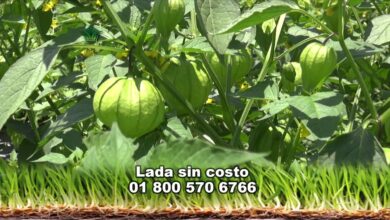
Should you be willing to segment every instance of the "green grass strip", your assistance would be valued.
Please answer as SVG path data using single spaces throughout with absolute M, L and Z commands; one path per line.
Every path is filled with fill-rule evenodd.
M 283 208 L 287 210 L 370 210 L 374 211 L 390 207 L 390 168 L 378 169 L 363 167 L 358 168 L 348 167 L 322 168 L 316 167 L 296 166 L 288 170 L 276 167 L 262 167 L 250 166 L 251 176 L 243 180 L 256 182 L 259 190 L 254 194 L 225 194 L 215 193 L 209 194 L 203 193 L 190 195 L 182 191 L 178 194 L 161 194 L 157 195 L 150 192 L 146 194 L 130 194 L 127 189 L 131 177 L 124 172 L 116 178 L 110 173 L 91 173 L 84 175 L 69 167 L 39 165 L 19 165 L 19 167 L 11 167 L 0 161 L 0 207 L 9 209 L 26 207 L 37 208 L 46 206 L 65 205 L 82 207 L 91 206 L 112 206 L 142 209 L 162 209 L 173 206 L 185 209 L 200 208 L 220 209 L 267 208 Z M 165 181 L 178 181 L 184 184 L 186 179 L 173 178 Z M 152 180 L 148 179 L 150 189 Z M 222 180 L 212 179 L 216 183 Z

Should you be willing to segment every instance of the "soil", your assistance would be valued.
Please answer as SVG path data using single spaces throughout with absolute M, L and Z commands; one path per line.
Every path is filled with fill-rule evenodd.
M 6 218 L 42 219 L 104 219 L 108 218 L 115 219 L 275 219 L 279 220 L 290 219 L 367 219 L 390 220 L 390 209 L 385 209 L 378 211 L 333 211 L 329 210 L 319 211 L 311 211 L 307 210 L 295 211 L 289 211 L 282 209 L 259 209 L 237 210 L 230 211 L 224 210 L 216 210 L 196 209 L 186 210 L 176 209 L 154 210 L 141 210 L 112 207 L 89 207 L 85 208 L 71 207 L 44 207 L 40 208 L 6 209 L 0 209 L 0 219 Z

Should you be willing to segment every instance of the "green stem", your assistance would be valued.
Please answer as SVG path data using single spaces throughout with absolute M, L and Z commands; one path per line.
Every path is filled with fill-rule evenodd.
M 221 103 L 224 110 L 224 118 L 226 119 L 229 129 L 233 132 L 235 127 L 235 123 L 233 113 L 226 96 L 225 90 L 223 87 L 209 61 L 206 57 L 205 54 L 202 54 L 202 60 L 210 77 L 214 83 L 217 88 L 219 95 L 221 99 Z
M 30 11 L 27 22 L 27 26 L 26 27 L 24 39 L 22 49 L 22 54 L 24 55 L 27 49 L 27 45 L 29 33 L 30 26 L 31 22 L 32 12 Z
M 37 143 L 40 141 L 40 135 L 37 127 L 35 114 L 33 110 L 33 107 L 29 101 L 27 99 L 26 104 L 29 109 L 27 112 L 31 127 L 34 133 Z
M 131 47 L 135 44 L 134 41 L 134 36 L 126 27 L 118 15 L 113 8 L 109 0 L 103 0 L 102 2 L 104 10 L 107 14 L 113 21 L 116 24 L 120 31 L 122 35 L 128 46 L 129 51 Z
M 195 112 L 191 104 L 181 96 L 170 82 L 166 82 L 162 77 L 161 71 L 151 62 L 143 52 L 142 48 L 137 48 L 137 52 L 138 56 L 137 57 L 147 68 L 150 74 L 154 76 L 154 77 L 158 82 L 159 83 L 164 86 L 164 87 L 180 104 L 184 106 L 187 111 L 202 127 L 205 132 L 212 138 L 217 145 L 220 145 L 225 146 L 226 144 L 211 126 L 200 116 Z
M 383 12 L 379 6 L 376 2 L 375 0 L 370 0 L 370 1 L 374 6 L 380 15 L 381 15 L 385 14 Z
M 277 45 L 286 16 L 286 14 L 282 14 L 284 15 L 281 15 L 276 28 L 275 35 L 266 56 L 260 73 L 256 81 L 256 84 L 264 79 L 267 73 L 269 68 L 273 62 L 274 52 Z M 242 114 L 235 131 L 233 135 L 233 139 L 232 141 L 233 145 L 238 144 L 241 131 L 245 123 L 251 109 L 254 103 L 254 99 L 250 99 L 247 103 Z
M 351 132 L 353 131 L 354 126 L 354 122 L 357 109 L 359 105 L 359 101 L 361 94 L 361 88 L 358 88 L 355 95 L 354 100 L 352 104 L 353 105 L 349 117 L 348 131 Z
M 165 87 L 169 93 L 176 98 L 179 103 L 183 105 L 189 113 L 202 127 L 207 134 L 213 139 L 216 144 L 221 145 L 225 145 L 224 141 L 219 136 L 211 126 L 201 117 L 195 112 L 190 103 L 181 96 L 177 91 L 172 84 L 163 80 L 161 72 L 156 65 L 153 64 L 145 54 L 141 42 L 143 42 L 141 34 L 141 38 L 138 42 L 135 53 L 136 57 L 144 64 L 148 71 L 158 82 Z M 119 28 L 123 36 L 126 37 L 126 41 L 130 49 L 135 45 L 134 41 L 130 38 L 130 34 L 128 32 L 117 14 L 116 14 L 108 0 L 104 0 L 103 2 L 104 9 L 107 14 Z M 145 35 L 151 23 L 152 15 L 149 15 L 144 29 Z
M 355 75 L 362 90 L 364 96 L 365 96 L 368 107 L 372 117 L 374 121 L 374 125 L 377 126 L 378 124 L 378 114 L 370 93 L 362 75 L 357 64 L 354 59 L 353 56 L 347 46 L 344 39 L 344 10 L 339 10 L 339 28 L 338 26 L 340 36 L 339 37 L 339 42 L 341 47 L 352 67 L 352 69 Z M 344 8 L 345 4 L 344 0 L 339 2 L 339 7 Z
M 138 40 L 136 46 L 138 48 L 142 48 L 143 45 L 145 41 L 147 34 L 149 28 L 153 20 L 153 12 L 150 12 L 148 16 L 142 31 L 139 37 L 138 36 Z
M 63 50 L 70 49 L 93 49 L 109 51 L 117 53 L 118 52 L 125 52 L 125 50 L 118 48 L 106 46 L 96 45 L 77 44 L 76 44 L 74 45 L 68 45 L 63 47 Z
M 337 34 L 335 33 L 329 28 L 318 19 L 309 13 L 304 10 L 300 10 L 301 9 L 297 10 L 290 11 L 292 12 L 298 12 L 310 18 L 317 24 L 321 27 L 323 31 L 330 35 L 332 35 L 335 37 L 333 38 L 338 38 Z
M 58 116 L 62 114 L 60 112 L 53 101 L 50 97 L 46 96 L 45 98 L 49 104 L 51 108 L 55 113 Z M 44 89 L 41 84 L 40 86 L 39 84 L 38 89 L 41 91 L 45 90 Z
M 287 54 L 291 52 L 301 46 L 309 42 L 318 38 L 324 37 L 328 35 L 326 34 L 322 34 L 317 36 L 311 37 L 301 41 L 294 45 L 292 47 L 285 51 L 280 55 L 276 57 L 275 57 L 274 61 L 276 61 L 280 59 L 286 55 Z
M 363 26 L 361 22 L 361 20 L 358 13 L 357 9 L 355 7 L 351 7 L 353 13 L 355 17 L 359 27 L 362 39 L 363 38 L 364 38 L 365 31 Z
M 193 37 L 196 37 L 198 34 L 197 27 L 196 16 L 196 12 L 194 8 L 190 13 L 192 14 L 190 14 L 191 16 L 191 30 Z

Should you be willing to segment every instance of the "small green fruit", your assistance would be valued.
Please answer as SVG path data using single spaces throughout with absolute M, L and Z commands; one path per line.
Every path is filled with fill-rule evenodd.
M 211 82 L 208 76 L 204 70 L 203 66 L 195 61 L 190 61 L 182 59 L 176 63 L 172 62 L 163 73 L 163 78 L 173 84 L 175 88 L 181 96 L 190 102 L 194 109 L 197 109 L 204 105 L 207 100 L 212 88 Z M 188 113 L 183 105 L 174 97 L 167 91 L 163 88 L 161 88 L 162 93 L 169 106 L 176 110 L 179 115 L 187 114 Z
M 301 84 L 302 82 L 302 69 L 300 63 L 294 62 L 289 62 L 283 65 L 282 74 L 282 88 L 288 91 L 294 91 L 295 86 Z
M 174 30 L 175 26 L 184 18 L 185 10 L 185 4 L 184 0 L 157 0 L 155 1 L 154 10 L 154 15 L 156 23 L 157 30 L 165 37 L 169 36 L 169 33 Z
M 305 47 L 301 54 L 300 58 L 300 62 L 302 69 L 302 79 L 303 87 L 306 91 L 311 92 L 317 88 L 321 87 L 323 83 L 331 74 L 335 69 L 337 65 L 337 55 L 333 48 L 328 47 L 316 42 L 314 42 Z
M 227 71 L 228 56 L 230 56 L 231 60 L 231 67 L 232 65 L 231 76 L 232 74 L 231 80 L 232 84 L 239 82 L 243 77 L 249 73 L 253 65 L 253 60 L 249 53 L 245 50 L 243 53 L 236 55 L 225 55 L 225 63 L 227 64 L 222 64 L 216 54 L 213 54 L 209 59 L 211 66 L 216 74 L 224 89 L 227 89 Z
M 136 138 L 150 132 L 158 127 L 164 121 L 164 103 L 161 93 L 149 81 L 138 78 L 113 77 L 104 82 L 96 91 L 93 102 L 93 108 L 98 119 L 108 126 L 111 127 L 114 122 L 118 123 L 118 126 L 123 134 L 128 137 Z

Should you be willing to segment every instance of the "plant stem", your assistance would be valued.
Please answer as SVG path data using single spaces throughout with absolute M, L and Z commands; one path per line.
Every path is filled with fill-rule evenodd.
M 339 42 L 341 47 L 352 67 L 352 69 L 355 75 L 362 90 L 364 96 L 365 96 L 368 107 L 372 117 L 374 121 L 374 125 L 377 126 L 378 124 L 378 114 L 375 106 L 371 97 L 371 95 L 366 84 L 357 64 L 356 63 L 353 57 L 353 56 L 347 46 L 344 39 L 344 10 L 339 10 L 339 28 L 338 26 L 339 32 Z M 345 4 L 344 0 L 339 2 L 339 7 L 344 8 Z
M 256 81 L 256 84 L 262 81 L 265 77 L 271 64 L 273 63 L 274 52 L 277 45 L 286 16 L 286 14 L 284 14 L 280 16 L 275 32 L 275 35 L 266 56 L 260 73 Z M 250 99 L 247 103 L 242 114 L 235 131 L 234 132 L 232 142 L 233 146 L 234 145 L 238 144 L 241 131 L 244 125 L 250 111 L 254 103 L 254 99 Z
M 77 44 L 73 45 L 68 45 L 63 47 L 63 50 L 75 48 L 73 49 L 93 49 L 109 51 L 114 52 L 125 52 L 125 50 L 118 48 L 106 46 L 96 45 L 90 45 L 80 44 Z
M 357 9 L 355 7 L 351 7 L 353 13 L 355 17 L 359 27 L 362 39 L 363 38 L 364 38 L 365 31 L 363 26 L 361 22 L 361 20 L 358 13 Z
M 352 104 L 353 104 L 349 118 L 348 132 L 352 132 L 354 127 L 354 121 L 357 109 L 359 104 L 359 100 L 361 95 L 361 88 L 358 88 L 355 95 L 354 100 Z
M 27 22 L 27 26 L 26 27 L 24 39 L 22 49 L 22 55 L 24 55 L 27 49 L 27 45 L 29 33 L 30 26 L 31 22 L 32 12 L 30 11 Z M 27 10 L 27 7 L 26 8 Z
M 301 46 L 309 42 L 318 38 L 324 37 L 328 35 L 324 34 L 322 34 L 317 36 L 311 37 L 301 41 L 294 45 L 292 47 L 285 51 L 281 54 L 273 59 L 275 60 L 273 61 L 276 61 L 280 59 L 287 54 L 291 52 Z
M 226 145 L 222 139 L 210 125 L 201 117 L 195 112 L 190 103 L 181 96 L 176 90 L 171 83 L 165 81 L 162 77 L 161 72 L 157 66 L 153 64 L 145 54 L 143 50 L 143 42 L 145 38 L 148 29 L 151 23 L 153 17 L 153 12 L 151 12 L 144 27 L 142 34 L 140 38 L 137 43 L 136 48 L 135 54 L 138 59 L 144 64 L 150 74 L 154 76 L 155 79 L 165 87 L 169 93 L 176 98 L 179 103 L 183 105 L 189 113 L 202 127 L 205 132 L 214 140 L 216 144 L 221 145 Z M 135 44 L 123 23 L 113 9 L 110 2 L 108 0 L 104 0 L 103 2 L 104 9 L 107 14 L 119 28 L 122 34 L 126 39 L 129 48 L 132 48 Z
M 109 0 L 103 0 L 102 2 L 104 10 L 107 14 L 114 22 L 118 27 L 122 35 L 128 46 L 129 51 L 131 47 L 135 44 L 134 41 L 134 37 L 132 33 L 128 30 L 127 29 L 124 24 L 120 18 L 114 10 Z
M 227 121 L 227 124 L 230 130 L 233 132 L 235 128 L 235 123 L 233 113 L 227 99 L 227 96 L 221 83 L 218 78 L 209 61 L 203 53 L 202 56 L 202 60 L 210 77 L 214 83 L 217 88 L 219 95 L 221 99 L 221 103 L 224 110 L 224 117 Z
M 48 96 L 45 97 L 45 98 L 49 104 L 51 108 L 55 113 L 57 116 L 61 115 L 60 111 L 58 109 L 51 98 Z M 39 85 L 38 87 L 40 91 L 42 91 L 45 89 L 41 86 L 43 85 Z
M 370 0 L 370 1 L 374 6 L 380 15 L 381 15 L 385 14 L 383 12 L 379 6 L 376 2 L 375 0 Z
M 313 16 L 309 13 L 304 10 L 294 10 L 291 12 L 298 12 L 310 18 L 317 24 L 321 27 L 323 31 L 330 35 L 332 35 L 335 37 L 333 38 L 338 38 L 337 34 L 335 33 L 329 28 L 318 19 L 317 18 Z
M 37 128 L 36 119 L 35 114 L 33 110 L 33 107 L 29 101 L 28 99 L 26 102 L 26 104 L 29 109 L 27 112 L 31 127 L 34 133 L 37 144 L 40 140 L 40 135 Z

